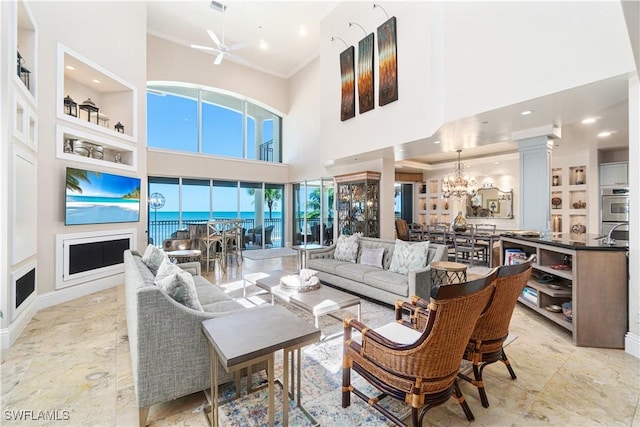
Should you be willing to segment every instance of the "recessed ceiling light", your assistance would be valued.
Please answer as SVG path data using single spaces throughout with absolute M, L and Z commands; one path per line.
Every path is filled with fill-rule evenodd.
M 66 65 L 65 68 L 71 70 L 75 70 L 75 67 L 74 67 L 70 65 Z
M 610 136 L 612 132 L 610 131 L 605 131 L 598 133 L 598 135 L 597 136 L 601 138 L 609 137 Z
M 439 144 L 442 142 L 438 140 L 437 140 L 432 142 L 435 144 Z
M 596 122 L 597 118 L 593 117 L 587 117 L 580 122 L 583 124 L 591 124 Z
M 298 33 L 300 37 L 304 37 L 306 36 L 308 32 L 305 26 L 303 25 L 302 24 L 299 28 L 299 29 Z
M 101 83 L 101 81 L 97 79 L 92 79 L 92 82 L 97 83 Z
M 529 115 L 533 113 L 533 110 L 524 110 L 526 111 L 522 111 L 520 114 L 524 116 Z
M 259 45 L 261 50 L 266 50 L 268 49 L 268 45 L 266 41 L 264 40 L 260 40 Z

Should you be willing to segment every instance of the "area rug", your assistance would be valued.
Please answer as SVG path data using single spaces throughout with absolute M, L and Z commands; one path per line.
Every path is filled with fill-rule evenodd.
M 248 259 L 255 260 L 261 260 L 280 257 L 290 256 L 294 256 L 298 253 L 294 249 L 288 248 L 268 248 L 270 249 L 265 249 L 247 250 L 243 251 L 243 257 Z
M 303 407 L 323 426 L 389 426 L 393 424 L 354 395 L 351 396 L 351 405 L 347 408 L 341 407 L 343 325 L 341 319 L 345 316 L 356 316 L 356 308 L 349 308 L 336 313 L 336 318 L 329 316 L 320 316 L 320 327 L 324 339 L 318 343 L 302 348 L 302 381 L 301 390 Z M 236 427 L 268 425 L 268 400 L 267 389 L 250 394 L 219 407 L 220 425 Z M 378 304 L 362 299 L 362 322 L 371 327 L 378 327 L 395 320 L 394 310 L 391 306 Z M 270 296 L 253 285 L 246 286 L 247 297 L 243 297 L 242 281 L 237 281 L 220 286 L 230 295 L 245 305 L 268 304 L 271 300 Z M 309 426 L 313 425 L 291 399 L 290 401 L 289 424 L 293 426 Z M 410 408 L 402 402 L 389 398 L 383 399 L 382 404 L 394 413 L 405 419 L 410 416 Z M 377 391 L 356 373 L 352 371 L 352 384 L 371 396 L 378 395 Z M 282 425 L 282 388 L 276 385 L 275 403 L 276 407 L 275 426 Z M 312 323 L 314 317 L 303 310 L 285 303 L 277 302 L 296 314 Z M 282 378 L 282 352 L 277 352 L 276 358 L 275 378 Z M 451 405 L 449 417 L 459 416 L 461 421 L 466 421 L 462 413 L 456 405 Z M 231 396 L 233 392 L 233 384 L 228 384 L 221 387 L 222 396 Z M 253 383 L 267 380 L 264 373 L 257 373 Z M 516 337 L 510 336 L 509 343 Z

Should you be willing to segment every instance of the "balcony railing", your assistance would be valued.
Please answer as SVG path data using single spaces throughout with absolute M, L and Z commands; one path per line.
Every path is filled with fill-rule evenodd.
M 148 230 L 149 242 L 157 246 L 161 245 L 163 240 L 171 238 L 179 238 L 178 232 L 187 232 L 188 225 L 193 224 L 206 224 L 208 220 L 183 220 L 181 229 L 179 220 L 150 220 Z M 266 218 L 264 222 L 265 227 L 273 226 L 273 230 L 271 235 L 272 247 L 282 247 L 284 242 L 283 235 L 283 220 L 280 218 L 270 219 Z M 254 218 L 242 219 L 242 229 L 249 230 L 256 227 Z

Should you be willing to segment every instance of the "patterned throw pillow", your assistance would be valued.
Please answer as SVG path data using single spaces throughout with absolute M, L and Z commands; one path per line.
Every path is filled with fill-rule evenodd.
M 175 264 L 174 264 L 168 259 L 163 260 L 156 272 L 155 278 L 154 280 L 155 284 L 159 286 L 159 282 L 170 275 L 182 273 L 184 270 Z
M 400 240 L 396 240 L 395 249 L 389 269 L 389 271 L 404 274 L 424 268 L 426 266 L 429 244 L 429 242 L 410 243 Z
M 360 259 L 360 264 L 367 265 L 379 268 L 383 268 L 382 262 L 384 254 L 384 248 L 363 248 Z
M 164 291 L 176 301 L 189 308 L 200 311 L 204 311 L 198 299 L 195 284 L 192 275 L 186 271 L 180 270 L 180 272 L 175 272 L 170 274 L 159 280 L 156 279 L 156 284 Z
M 159 268 L 163 261 L 169 259 L 166 253 L 162 250 L 156 247 L 149 243 L 142 257 L 142 261 L 150 270 L 155 276 Z
M 334 259 L 342 261 L 346 261 L 354 263 L 356 262 L 359 245 L 358 239 L 358 235 L 356 234 L 348 236 L 341 234 L 338 239 L 336 243 L 336 247 L 334 253 Z

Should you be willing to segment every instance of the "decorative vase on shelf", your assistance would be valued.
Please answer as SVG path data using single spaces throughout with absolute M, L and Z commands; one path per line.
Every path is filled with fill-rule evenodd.
M 457 216 L 456 216 L 454 220 L 453 227 L 454 231 L 458 231 L 462 232 L 466 231 L 467 227 L 467 223 L 461 211 L 460 210 Z
M 580 185 L 584 184 L 585 180 L 585 176 L 584 169 L 580 168 L 578 169 L 576 169 L 575 176 L 575 181 L 576 185 Z
M 449 205 L 448 202 L 445 202 L 444 207 L 445 210 L 448 210 L 449 209 Z

